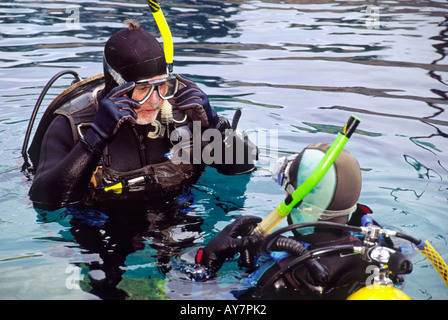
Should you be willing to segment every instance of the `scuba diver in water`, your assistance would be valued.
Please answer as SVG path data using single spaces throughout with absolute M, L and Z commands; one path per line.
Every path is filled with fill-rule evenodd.
M 105 46 L 103 63 L 104 75 L 98 75 L 74 84 L 54 100 L 43 116 L 29 150 L 35 173 L 29 195 L 35 207 L 52 210 L 74 204 L 94 205 L 99 208 L 116 206 L 126 200 L 164 204 L 174 198 L 199 177 L 205 165 L 213 166 L 221 173 L 229 175 L 253 172 L 258 150 L 236 127 L 237 120 L 230 124 L 226 118 L 220 115 L 211 107 L 207 96 L 196 83 L 179 74 L 175 76 L 168 72 L 163 49 L 157 40 L 134 21 L 127 20 L 128 27 L 111 36 Z M 214 130 L 211 141 L 203 141 L 202 134 L 208 130 Z M 209 151 L 209 162 L 203 161 L 202 152 Z
M 236 193 L 243 192 L 253 170 L 258 150 L 243 133 L 236 129 L 241 112 L 237 111 L 231 124 L 211 107 L 208 97 L 195 82 L 182 75 L 172 75 L 172 64 L 157 40 L 132 20 L 127 20 L 128 27 L 112 35 L 105 44 L 103 60 L 103 73 L 83 80 L 72 70 L 62 71 L 53 77 L 44 88 L 38 100 L 30 122 L 22 151 L 25 161 L 23 169 L 33 179 L 29 194 L 40 220 L 47 221 L 48 216 L 56 216 L 64 223 L 69 216 L 74 240 L 89 253 L 98 253 L 98 261 L 86 262 L 90 273 L 103 276 L 86 278 L 90 292 L 104 299 L 124 299 L 128 294 L 119 288 L 129 254 L 149 246 L 156 251 L 157 269 L 166 272 L 169 268 L 169 259 L 181 249 L 192 245 L 189 237 L 193 234 L 200 234 L 203 219 L 195 215 L 191 207 L 196 198 L 191 189 L 207 165 L 214 167 L 220 173 L 227 176 L 234 175 L 239 187 Z M 53 100 L 42 116 L 29 149 L 28 142 L 35 116 L 44 96 L 54 81 L 66 73 L 74 74 L 78 80 Z M 183 241 L 183 235 L 172 236 L 172 230 L 178 227 L 189 236 Z M 162 33 L 164 44 L 171 42 Z
M 361 259 L 361 255 L 350 252 L 333 252 L 328 248 L 362 246 L 364 238 L 344 229 L 345 226 L 361 226 L 365 220 L 375 225 L 379 225 L 370 218 L 372 211 L 366 206 L 358 203 L 362 181 L 360 168 L 356 159 L 347 150 L 343 150 L 334 163 L 313 190 L 304 197 L 301 203 L 294 208 L 288 216 L 288 225 L 285 229 L 292 232 L 292 238 L 279 234 L 268 241 L 251 233 L 262 218 L 251 216 L 241 216 L 226 227 L 205 246 L 188 254 L 195 256 L 195 263 L 189 272 L 195 280 L 207 279 L 215 275 L 227 259 L 233 258 L 236 254 L 240 254 L 239 262 L 242 267 L 248 268 L 250 275 L 241 282 L 241 288 L 233 293 L 240 299 L 266 298 L 271 299 L 344 299 L 357 290 L 366 286 L 371 272 L 372 259 Z M 301 153 L 279 159 L 273 178 L 290 194 L 309 176 L 328 150 L 330 144 L 321 143 L 308 146 Z M 403 282 L 401 274 L 411 273 L 413 264 L 402 254 L 396 253 L 397 258 L 391 263 L 389 276 L 397 283 Z M 380 240 L 381 245 L 391 249 L 394 245 L 390 238 Z M 308 253 L 318 250 L 327 253 L 317 257 L 309 256 Z M 292 228 L 300 225 L 305 226 L 301 228 Z M 335 229 L 334 224 L 340 226 Z

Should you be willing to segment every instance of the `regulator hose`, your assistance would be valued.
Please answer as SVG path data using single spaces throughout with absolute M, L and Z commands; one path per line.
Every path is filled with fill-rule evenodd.
M 321 221 L 317 222 L 312 222 L 295 224 L 289 225 L 285 227 L 279 229 L 266 236 L 263 242 L 263 249 L 268 252 L 272 251 L 271 247 L 273 247 L 275 243 L 277 238 L 282 234 L 289 231 L 301 228 L 314 227 L 320 227 L 340 229 L 357 233 L 357 232 L 361 232 L 361 228 L 359 227 L 330 222 L 324 222 Z
M 67 74 L 72 74 L 75 78 L 74 83 L 78 82 L 82 80 L 78 73 L 72 70 L 63 70 L 52 77 L 44 87 L 37 100 L 30 119 L 25 136 L 24 142 L 22 148 L 22 156 L 25 162 L 22 168 L 24 170 L 30 166 L 27 151 L 29 141 L 31 134 L 32 129 L 40 107 L 48 91 L 51 87 L 58 79 Z
M 272 250 L 275 251 L 286 251 L 294 255 L 300 256 L 308 252 L 307 248 L 300 242 L 294 239 L 285 237 L 279 237 L 277 238 L 276 238 L 272 245 Z

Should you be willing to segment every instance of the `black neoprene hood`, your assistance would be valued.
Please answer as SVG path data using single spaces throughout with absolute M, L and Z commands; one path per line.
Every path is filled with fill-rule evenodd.
M 163 49 L 155 37 L 146 31 L 140 28 L 132 29 L 127 28 L 119 31 L 110 37 L 105 46 L 104 52 L 105 62 L 127 82 L 143 80 L 157 76 L 166 74 L 166 63 Z M 105 73 L 108 73 L 107 70 L 105 67 Z

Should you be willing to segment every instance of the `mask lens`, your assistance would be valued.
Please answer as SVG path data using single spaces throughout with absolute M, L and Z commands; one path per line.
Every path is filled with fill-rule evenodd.
M 138 102 L 138 103 L 143 104 L 146 102 L 153 92 L 155 88 L 153 85 L 147 84 L 143 85 L 142 83 L 142 85 L 138 85 L 134 88 L 132 96 L 132 98 Z
M 157 87 L 158 92 L 160 97 L 165 100 L 170 99 L 173 97 L 176 92 L 178 88 L 178 82 L 176 78 L 174 78 L 168 80 L 162 84 Z
M 133 99 L 140 103 L 140 104 L 144 104 L 149 98 L 156 89 L 161 98 L 166 100 L 172 98 L 176 92 L 178 88 L 178 82 L 176 78 L 169 78 L 167 79 L 157 80 L 139 83 L 137 83 L 133 93 Z

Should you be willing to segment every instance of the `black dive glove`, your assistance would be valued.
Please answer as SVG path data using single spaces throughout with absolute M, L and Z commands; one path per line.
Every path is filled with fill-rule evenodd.
M 249 138 L 246 134 L 237 129 L 238 122 L 242 112 L 238 109 L 235 113 L 231 126 L 226 117 L 219 116 L 219 126 L 217 126 L 222 135 L 222 156 L 220 162 L 211 165 L 216 168 L 218 172 L 227 175 L 246 174 L 255 170 L 255 160 L 258 160 L 258 148 Z
M 91 148 L 98 151 L 102 151 L 107 143 L 112 139 L 119 129 L 123 122 L 128 121 L 133 124 L 136 124 L 137 114 L 134 109 L 140 108 L 140 104 L 134 100 L 124 95 L 135 87 L 135 82 L 129 82 L 111 90 L 107 96 L 100 101 L 98 110 L 93 123 L 92 123 L 89 131 L 83 136 L 83 140 Z
M 262 240 L 259 237 L 250 235 L 257 224 L 263 220 L 259 217 L 251 216 L 244 216 L 238 218 L 233 222 L 225 227 L 222 231 L 207 244 L 205 248 L 199 250 L 196 256 L 196 263 L 200 264 L 208 268 L 208 270 L 214 273 L 218 271 L 226 259 L 233 257 L 236 253 L 241 253 L 244 257 L 245 263 L 252 259 L 258 250 Z
M 208 97 L 197 85 L 196 83 L 185 77 L 178 74 L 176 77 L 184 86 L 183 88 L 177 91 L 172 100 L 172 104 L 174 108 L 177 108 L 185 113 L 190 121 L 201 121 L 201 129 L 215 128 L 219 121 L 217 113 L 210 105 Z

